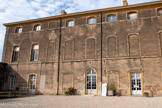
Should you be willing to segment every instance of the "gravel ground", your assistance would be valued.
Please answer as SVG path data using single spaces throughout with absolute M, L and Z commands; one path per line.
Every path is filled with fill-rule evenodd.
M 45 95 L 41 95 L 39 96 L 35 96 L 19 98 L 5 99 L 1 99 L 0 102 L 0 108 L 162 108 L 162 97 L 155 97 L 151 98 L 141 97 L 124 97 L 126 96 L 118 97 L 110 97 L 92 96 L 57 96 Z

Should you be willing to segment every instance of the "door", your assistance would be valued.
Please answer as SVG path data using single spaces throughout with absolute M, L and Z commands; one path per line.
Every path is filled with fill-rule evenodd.
M 86 83 L 86 88 L 87 90 L 86 89 L 87 94 L 94 95 L 96 95 L 96 72 L 94 70 L 90 70 L 87 72 Z
M 141 95 L 142 94 L 141 89 L 141 73 L 132 73 L 131 76 L 131 85 L 132 95 Z
M 35 87 L 36 83 L 36 75 L 30 75 L 29 80 L 29 93 L 31 94 L 35 94 L 35 90 L 36 86 Z

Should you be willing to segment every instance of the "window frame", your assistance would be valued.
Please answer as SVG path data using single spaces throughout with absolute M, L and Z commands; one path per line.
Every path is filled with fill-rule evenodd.
M 34 74 L 30 74 L 29 76 L 29 89 L 36 89 L 36 82 L 37 76 Z M 31 80 L 32 82 L 32 84 L 30 84 Z
M 41 24 L 39 23 L 35 24 L 33 26 L 33 31 L 37 31 L 35 32 L 41 31 Z M 38 25 L 40 26 L 40 30 L 38 30 L 36 29 Z
M 162 15 L 159 15 L 159 11 L 162 11 L 162 7 L 160 7 L 156 9 L 156 12 L 158 17 L 162 16 Z
M 31 48 L 30 59 L 31 62 L 37 62 L 39 59 L 39 50 L 40 52 L 39 48 L 40 50 L 40 45 L 38 44 L 32 44 Z M 37 45 L 38 45 L 37 58 L 35 61 L 33 58 L 33 54 L 34 46 Z
M 9 90 L 15 90 L 16 86 L 16 76 L 15 75 L 11 75 L 10 78 L 9 82 L 10 80 L 9 86 Z
M 73 19 L 69 19 L 67 20 L 66 21 L 66 27 L 74 27 L 75 26 L 75 20 Z M 73 26 L 68 26 L 69 21 L 70 22 L 73 21 L 73 23 L 74 21 Z
M 16 27 L 15 28 L 15 33 L 20 34 L 23 32 L 23 27 L 22 26 L 18 26 Z M 19 31 L 20 27 L 22 29 L 20 33 Z
M 112 23 L 110 22 L 116 22 L 117 20 L 117 14 L 109 14 L 107 15 L 106 16 L 106 22 Z M 108 21 L 109 16 L 115 16 L 115 21 Z
M 87 24 L 89 24 L 89 25 L 97 24 L 97 18 L 93 16 L 89 17 L 87 19 Z M 95 19 L 95 23 L 91 23 L 91 24 L 89 22 L 90 19 Z M 93 22 L 93 21 L 92 20 L 92 22 Z
M 127 15 L 126 14 L 127 20 L 134 20 L 138 19 L 138 11 L 130 11 L 126 13 Z M 128 18 L 130 14 L 133 14 L 136 13 L 137 17 L 132 19 L 130 18 Z
M 86 90 L 97 90 L 97 72 L 93 69 L 89 69 L 86 74 Z M 89 86 L 88 80 L 92 81 L 91 82 Z M 93 78 L 94 79 L 96 80 L 94 82 Z M 95 83 L 95 86 L 92 84 Z M 90 74 L 87 73 L 91 72 L 90 73 Z M 92 73 L 95 72 L 95 74 Z M 94 77 L 95 77 L 96 78 L 94 78 Z M 94 88 L 93 89 L 93 87 L 94 87 Z
M 14 47 L 13 45 L 12 52 L 11 58 L 12 56 L 11 61 L 13 63 L 15 63 L 19 61 L 20 50 L 20 46 L 19 45 L 15 45 Z M 19 47 L 18 55 L 17 56 L 17 60 L 15 61 L 13 61 L 13 58 L 16 46 L 17 47 Z
M 28 91 L 29 93 L 31 89 L 30 88 L 30 76 L 33 76 L 34 74 L 35 78 L 35 82 L 34 83 L 35 87 L 34 91 L 35 89 L 34 93 L 34 95 L 37 88 L 37 74 L 35 73 L 30 73 L 29 75 L 28 73 L 27 80 Z

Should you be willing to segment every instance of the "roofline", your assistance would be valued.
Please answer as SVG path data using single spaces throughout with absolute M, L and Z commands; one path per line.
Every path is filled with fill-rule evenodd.
M 80 12 L 74 13 L 63 15 L 52 16 L 48 17 L 33 19 L 22 21 L 7 23 L 2 24 L 7 27 L 9 26 L 21 24 L 35 22 L 47 20 L 57 19 L 59 18 L 63 18 L 71 16 L 83 15 L 87 14 L 96 13 L 108 11 L 119 10 L 132 8 L 136 7 L 140 7 L 154 5 L 159 4 L 157 5 L 162 4 L 162 1 L 154 1 L 156 2 L 152 2 L 137 4 L 133 5 L 123 6 L 108 8 L 93 10 Z

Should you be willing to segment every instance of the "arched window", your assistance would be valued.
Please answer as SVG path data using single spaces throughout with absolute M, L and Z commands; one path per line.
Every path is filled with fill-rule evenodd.
M 96 18 L 92 17 L 94 18 L 89 18 L 88 20 L 88 24 L 96 24 Z
M 35 94 L 36 84 L 36 75 L 33 75 L 33 74 L 29 76 L 29 90 L 30 94 Z
M 41 28 L 40 24 L 36 24 L 38 25 L 34 25 L 34 31 L 40 31 L 41 29 Z
M 39 45 L 33 45 L 32 48 L 31 61 L 37 61 L 38 59 L 39 47 Z
M 128 17 L 126 18 L 131 19 L 137 19 L 137 12 L 131 12 L 127 14 Z
M 17 46 L 15 48 L 14 46 L 12 57 L 12 62 L 17 62 L 18 61 L 19 51 L 20 48 Z
M 67 27 L 73 27 L 74 26 L 74 22 L 75 21 L 71 20 L 67 22 Z
M 15 33 L 22 33 L 22 27 L 17 27 L 15 31 Z
M 157 14 L 158 12 L 158 16 L 162 16 L 162 8 L 161 8 L 159 10 L 158 8 Z
M 108 22 L 112 22 L 116 21 L 116 15 L 109 15 L 108 14 L 107 19 Z
M 96 72 L 95 71 L 91 69 L 91 71 L 90 69 L 87 73 L 87 90 L 95 90 L 96 88 Z

